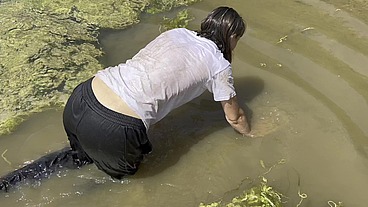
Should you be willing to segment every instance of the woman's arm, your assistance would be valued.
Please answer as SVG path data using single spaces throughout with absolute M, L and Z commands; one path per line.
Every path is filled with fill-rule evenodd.
M 221 101 L 222 106 L 225 114 L 226 119 L 231 126 L 238 132 L 244 136 L 248 136 L 253 137 L 250 133 L 251 130 L 247 119 L 245 115 L 245 112 L 239 107 L 238 102 L 236 96 L 226 101 Z

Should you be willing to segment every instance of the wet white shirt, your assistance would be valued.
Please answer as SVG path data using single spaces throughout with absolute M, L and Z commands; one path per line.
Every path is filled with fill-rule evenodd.
M 140 116 L 148 130 L 149 126 L 157 122 L 167 115 L 172 110 L 200 96 L 206 89 L 213 93 L 215 101 L 221 101 L 228 100 L 236 95 L 234 87 L 231 66 L 217 47 L 215 43 L 205 38 L 197 36 L 195 32 L 183 28 L 179 28 L 164 32 L 142 49 L 131 59 L 122 64 L 99 71 L 96 75 L 109 87 L 117 94 Z

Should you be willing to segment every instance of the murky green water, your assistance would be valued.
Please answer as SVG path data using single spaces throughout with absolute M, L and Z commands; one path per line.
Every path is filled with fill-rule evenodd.
M 286 206 L 296 206 L 299 201 L 298 190 L 309 195 L 301 206 L 328 206 L 328 200 L 341 201 L 347 206 L 367 206 L 368 166 L 368 31 L 367 19 L 358 19 L 336 7 L 318 0 L 249 0 L 245 1 L 235 0 L 206 0 L 193 6 L 189 10 L 197 19 L 191 23 L 190 28 L 197 29 L 200 21 L 210 10 L 220 5 L 227 5 L 235 8 L 248 21 L 248 31 L 237 45 L 233 66 L 240 101 L 252 111 L 252 123 L 254 131 L 265 136 L 254 139 L 244 139 L 237 135 L 225 122 L 219 104 L 213 103 L 208 93 L 172 114 L 152 129 L 151 136 L 155 151 L 146 160 L 137 175 L 127 178 L 120 183 L 114 182 L 93 166 L 88 166 L 80 170 L 62 171 L 50 179 L 31 185 L 24 185 L 7 194 L 0 194 L 0 206 L 197 206 L 201 202 L 210 202 L 227 199 L 258 182 L 258 177 L 282 159 L 286 160 L 286 164 L 276 165 L 266 176 L 271 186 L 288 197 Z M 0 149 L 2 153 L 0 174 L 4 174 L 31 160 L 36 159 L 47 152 L 59 149 L 67 144 L 62 125 L 60 111 L 49 111 L 37 115 L 20 126 L 16 133 L 0 138 Z M 113 65 L 126 60 L 157 35 L 159 18 L 143 18 L 141 24 L 121 32 L 104 34 L 101 41 L 106 52 L 106 64 Z M 260 159 L 265 163 L 267 169 L 261 168 Z

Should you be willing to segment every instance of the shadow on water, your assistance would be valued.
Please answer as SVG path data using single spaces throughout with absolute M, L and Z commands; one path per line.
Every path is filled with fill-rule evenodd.
M 145 177 L 149 177 L 158 174 L 178 162 L 182 156 L 189 152 L 191 147 L 209 135 L 219 130 L 226 128 L 230 128 L 229 124 L 225 120 L 223 111 L 220 103 L 213 101 L 212 94 L 206 93 L 198 98 L 174 111 L 150 129 L 149 136 L 153 146 L 153 152 L 147 158 L 136 175 L 134 177 L 138 178 Z M 264 85 L 263 80 L 255 76 L 235 78 L 235 87 L 237 91 L 238 100 L 241 106 L 246 112 L 248 120 L 252 121 L 252 110 L 245 104 L 250 102 L 263 91 Z

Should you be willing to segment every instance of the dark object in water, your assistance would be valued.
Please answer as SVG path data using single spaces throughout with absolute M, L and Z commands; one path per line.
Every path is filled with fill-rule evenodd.
M 62 149 L 46 155 L 23 167 L 12 172 L 11 172 L 4 176 L 0 178 L 0 191 L 8 192 L 9 188 L 24 180 L 28 179 L 35 180 L 41 180 L 42 178 L 46 178 L 50 176 L 54 172 L 64 167 L 71 169 L 74 169 L 90 163 L 92 162 L 81 162 L 79 159 L 78 160 L 76 154 L 78 154 L 69 147 L 67 147 Z

